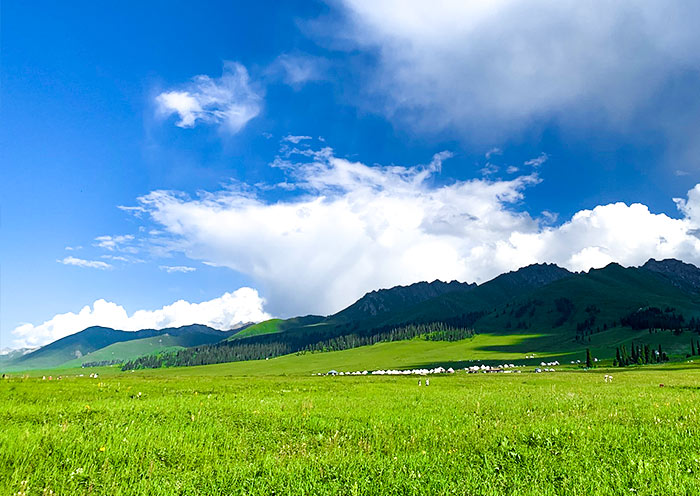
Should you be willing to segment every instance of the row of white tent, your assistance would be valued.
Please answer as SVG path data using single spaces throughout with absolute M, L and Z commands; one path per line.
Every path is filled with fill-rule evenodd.
M 335 370 L 331 370 L 324 374 L 320 373 L 311 375 L 329 375 L 333 376 L 358 375 L 419 375 L 423 376 L 433 374 L 446 374 L 444 373 L 452 374 L 456 371 L 451 367 L 446 369 L 442 367 L 436 367 L 438 368 L 424 369 L 400 370 L 393 369 L 369 371 L 339 372 Z
M 504 372 L 508 373 L 513 372 L 520 373 L 520 370 L 512 370 L 524 365 L 505 364 L 493 366 L 483 365 L 477 366 L 478 365 L 467 367 L 464 370 L 469 373 L 473 373 Z
M 356 371 L 339 372 L 335 370 L 331 370 L 325 373 L 311 374 L 321 376 L 325 375 L 338 376 L 375 375 L 390 375 L 394 376 L 407 375 L 415 375 L 424 376 L 434 374 L 454 374 L 455 370 L 451 367 L 446 369 L 443 366 L 429 369 L 425 368 L 405 370 L 398 370 L 394 369 L 367 371 L 368 370 Z M 468 373 L 521 373 L 520 367 L 525 367 L 525 365 L 506 364 L 492 366 L 488 365 L 476 365 L 463 368 Z M 560 365 L 560 362 L 556 360 L 552 362 L 541 362 L 541 367 L 534 369 L 534 373 L 551 372 L 555 372 L 554 366 Z M 580 363 L 580 359 L 576 362 L 572 361 L 571 363 Z

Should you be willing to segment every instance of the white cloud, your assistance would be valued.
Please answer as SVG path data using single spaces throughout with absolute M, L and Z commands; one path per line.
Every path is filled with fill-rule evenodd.
M 479 172 L 484 176 L 488 176 L 493 175 L 499 172 L 500 168 L 500 167 L 496 165 L 489 162 L 487 162 L 483 168 L 481 168 Z
M 41 324 L 35 325 L 29 323 L 18 326 L 12 331 L 15 338 L 14 347 L 25 347 L 43 345 L 92 326 L 105 326 L 121 330 L 132 331 L 148 328 L 159 329 L 194 324 L 201 324 L 222 330 L 226 330 L 246 322 L 257 322 L 271 318 L 263 309 L 265 302 L 254 289 L 243 287 L 231 293 L 225 293 L 220 297 L 199 303 L 192 303 L 182 300 L 177 301 L 158 310 L 138 310 L 131 315 L 120 305 L 100 299 L 95 301 L 92 306 L 86 305 L 77 313 L 70 312 L 57 315 Z
M 495 147 L 486 152 L 485 157 L 488 160 L 492 158 L 494 156 L 498 156 L 502 155 L 502 151 L 499 147 Z
M 85 268 L 92 268 L 99 269 L 103 270 L 112 268 L 112 265 L 101 261 L 89 260 L 78 258 L 71 256 L 69 256 L 64 258 L 56 261 L 65 265 L 70 265 Z
M 114 236 L 106 235 L 95 237 L 96 246 L 111 251 L 124 251 L 133 252 L 138 251 L 133 247 L 128 245 L 135 239 L 133 235 L 118 235 Z
M 325 79 L 329 64 L 327 60 L 323 58 L 304 54 L 281 54 L 270 67 L 270 73 L 281 75 L 283 81 L 287 84 L 293 87 L 298 87 L 310 81 L 317 81 Z
M 283 143 L 284 142 L 290 142 L 294 144 L 297 144 L 301 142 L 301 141 L 310 140 L 313 138 L 309 136 L 302 136 L 288 135 L 282 138 Z
M 462 136 L 492 138 L 530 128 L 535 122 L 553 120 L 576 126 L 607 124 L 620 128 L 645 124 L 637 118 L 638 112 L 649 111 L 651 101 L 666 107 L 680 88 L 671 81 L 685 84 L 689 74 L 695 82 L 685 88 L 697 87 L 697 69 L 700 64 L 700 32 L 697 28 L 700 4 L 683 0 L 653 1 L 620 0 L 616 1 L 541 0 L 525 1 L 508 0 L 478 1 L 437 0 L 432 2 L 417 0 L 343 0 L 345 23 L 335 27 L 331 35 L 350 43 L 349 49 L 359 49 L 376 54 L 376 66 L 366 82 L 370 95 L 363 95 L 364 101 L 395 119 L 424 130 L 454 129 Z M 670 112 L 669 132 L 681 122 Z
M 686 214 L 681 219 L 675 219 L 663 214 L 653 214 L 645 205 L 637 203 L 629 205 L 622 202 L 597 206 L 590 210 L 579 211 L 567 222 L 558 227 L 548 227 L 533 233 L 514 233 L 497 246 L 497 256 L 505 258 L 512 257 L 522 265 L 531 261 L 548 261 L 555 262 L 572 270 L 586 270 L 603 266 L 613 261 L 627 265 L 640 265 L 650 258 L 677 258 L 700 265 L 700 240 L 692 234 L 700 219 Z M 694 191 L 700 192 L 699 186 L 689 192 L 689 198 L 696 196 Z M 700 205 L 700 197 L 692 200 L 695 209 Z
M 125 262 L 129 262 L 130 260 L 126 257 L 119 255 L 102 255 L 101 258 L 116 261 Z
M 168 273 L 187 273 L 196 271 L 196 268 L 187 266 L 169 266 L 161 265 L 160 264 L 159 269 L 164 271 Z
M 546 153 L 542 153 L 541 155 L 535 158 L 528 160 L 524 162 L 524 165 L 529 166 L 535 167 L 535 168 L 539 167 L 545 163 L 549 158 L 549 157 Z
M 138 217 L 143 213 L 143 209 L 141 207 L 135 206 L 137 207 L 131 206 L 124 206 L 120 205 L 116 207 L 123 211 L 131 213 L 137 217 Z
M 431 178 L 440 171 L 442 161 L 450 154 L 438 154 L 429 165 L 413 167 L 371 167 L 334 156 L 328 147 L 307 157 L 299 155 L 300 163 L 285 162 L 282 167 L 299 188 L 294 196 L 271 203 L 253 194 L 227 190 L 193 199 L 175 192 L 155 191 L 141 198 L 139 203 L 171 238 L 170 248 L 211 265 L 231 268 L 252 278 L 268 298 L 270 311 L 282 315 L 335 312 L 372 289 L 435 279 L 483 282 L 503 272 L 538 262 L 554 262 L 575 271 L 600 266 L 612 260 L 625 264 L 640 264 L 650 257 L 676 257 L 700 265 L 700 240 L 692 234 L 700 225 L 700 185 L 690 192 L 687 200 L 677 200 L 682 218 L 653 213 L 644 205 L 616 203 L 581 211 L 558 227 L 551 227 L 557 215 L 546 211 L 539 220 L 518 209 L 527 188 L 540 182 L 535 173 L 506 180 L 473 179 L 435 187 Z
M 176 113 L 179 117 L 176 125 L 183 128 L 191 128 L 196 126 L 198 122 L 219 125 L 221 129 L 230 134 L 236 134 L 252 119 L 259 115 L 261 108 L 262 96 L 253 88 L 246 68 L 239 63 L 225 62 L 221 78 L 212 78 L 206 75 L 198 75 L 182 88 L 161 93 L 155 98 L 159 113 L 165 117 Z

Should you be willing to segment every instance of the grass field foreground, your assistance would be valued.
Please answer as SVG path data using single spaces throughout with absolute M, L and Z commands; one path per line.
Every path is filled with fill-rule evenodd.
M 220 495 L 237 494 L 700 494 L 700 424 L 697 413 L 700 396 L 700 369 L 690 364 L 623 370 L 489 376 L 460 374 L 431 378 L 430 387 L 418 386 L 415 377 L 241 377 L 190 374 L 188 369 L 101 375 L 98 379 L 70 376 L 54 382 L 35 377 L 5 379 L 0 382 L 0 494 Z M 604 383 L 603 373 L 613 373 L 613 383 Z

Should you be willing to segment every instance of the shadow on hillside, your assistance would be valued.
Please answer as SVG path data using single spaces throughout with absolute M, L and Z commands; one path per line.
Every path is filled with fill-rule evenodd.
M 517 342 L 499 345 L 487 345 L 476 347 L 475 350 L 482 351 L 502 353 L 541 353 L 546 354 L 553 353 L 557 353 L 561 355 L 567 355 L 585 350 L 585 346 L 573 342 L 558 334 L 507 333 L 501 332 L 483 332 L 478 335 L 484 335 L 515 338 L 521 338 L 516 341 Z M 562 347 L 569 348 L 562 351 Z
M 563 365 L 569 365 L 572 360 L 585 360 L 585 347 L 565 340 L 561 335 L 551 334 L 544 334 L 536 335 L 521 333 L 483 332 L 479 335 L 498 336 L 516 338 L 522 338 L 515 342 L 508 344 L 476 346 L 473 351 L 506 354 L 515 354 L 520 353 L 524 355 L 535 354 L 535 358 L 508 358 L 495 356 L 490 358 L 443 361 L 434 360 L 415 363 L 401 368 L 433 368 L 439 366 L 447 368 L 451 367 L 455 369 L 478 365 L 491 365 L 508 364 L 532 366 L 540 366 L 541 362 L 559 361 Z M 569 347 L 569 350 L 561 350 L 561 347 Z

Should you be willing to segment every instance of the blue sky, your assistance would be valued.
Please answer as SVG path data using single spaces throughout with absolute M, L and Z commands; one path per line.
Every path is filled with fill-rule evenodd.
M 324 2 L 87 3 L 2 3 L 1 134 L 2 210 L 0 347 L 39 345 L 96 323 L 129 329 L 199 322 L 224 327 L 271 316 L 334 312 L 373 289 L 435 278 L 480 281 L 530 263 L 551 261 L 578 271 L 616 261 L 628 265 L 669 256 L 700 264 L 700 198 L 697 136 L 700 124 L 698 7 L 682 2 L 528 2 L 417 2 L 341 0 Z

